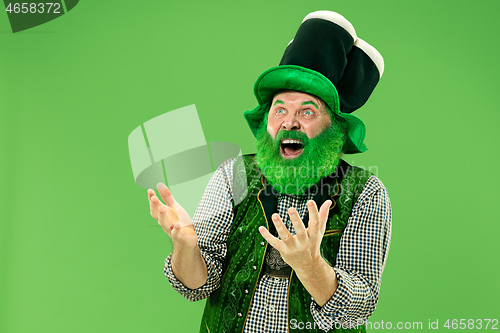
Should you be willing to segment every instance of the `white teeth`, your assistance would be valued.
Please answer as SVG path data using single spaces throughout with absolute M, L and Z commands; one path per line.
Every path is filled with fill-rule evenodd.
M 302 142 L 300 140 L 286 139 L 282 141 L 282 144 L 302 144 Z

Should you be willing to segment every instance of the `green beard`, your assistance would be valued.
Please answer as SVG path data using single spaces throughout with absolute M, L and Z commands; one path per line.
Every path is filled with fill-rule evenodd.
M 304 133 L 297 131 L 289 131 L 283 130 L 279 132 L 274 140 L 270 136 L 265 125 L 260 128 L 256 136 L 257 140 L 256 145 L 257 150 L 256 159 L 257 164 L 268 182 L 273 186 L 274 190 L 280 193 L 291 195 L 300 195 L 305 193 L 308 189 L 333 172 L 339 164 L 345 139 L 344 133 L 338 124 L 334 122 L 332 125 L 312 139 L 309 139 Z M 280 148 L 280 143 L 282 139 L 298 139 L 302 141 L 304 149 L 300 156 L 293 159 L 286 159 L 281 156 Z

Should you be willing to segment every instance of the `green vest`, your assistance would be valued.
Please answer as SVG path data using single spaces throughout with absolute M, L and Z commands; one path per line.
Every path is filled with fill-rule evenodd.
M 265 226 L 272 233 L 276 233 L 270 217 L 276 210 L 276 194 L 265 180 L 255 162 L 253 155 L 247 155 L 236 159 L 233 169 L 233 204 L 234 218 L 227 241 L 227 254 L 223 267 L 223 274 L 220 288 L 213 292 L 207 300 L 201 323 L 200 332 L 217 333 L 228 333 L 243 332 L 244 326 L 264 262 L 265 253 L 268 245 L 258 231 L 259 226 Z M 321 245 L 321 252 L 324 259 L 333 267 L 335 263 L 341 236 L 356 201 L 371 173 L 359 168 L 348 165 L 345 161 L 341 161 L 336 173 L 324 179 L 313 198 L 319 208 L 326 199 L 331 199 L 333 203 L 330 209 L 325 233 Z M 315 324 L 310 311 L 311 297 L 292 270 L 289 281 L 287 299 L 289 332 L 325 332 L 316 327 L 309 330 L 304 326 L 296 329 L 291 329 L 290 320 L 294 319 L 298 322 Z M 333 329 L 329 332 L 345 332 L 356 333 L 360 331 L 365 332 L 364 324 L 356 329 Z M 303 221 L 307 228 L 308 215 L 307 211 Z

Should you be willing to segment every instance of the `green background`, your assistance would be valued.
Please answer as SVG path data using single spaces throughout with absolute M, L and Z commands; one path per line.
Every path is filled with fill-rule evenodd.
M 352 22 L 360 38 L 375 46 L 385 58 L 386 72 L 368 103 L 355 113 L 366 122 L 368 152 L 345 157 L 349 163 L 376 168 L 390 195 L 393 209 L 393 233 L 388 262 L 384 273 L 379 306 L 369 321 L 413 322 L 444 321 L 448 319 L 499 318 L 498 180 L 499 109 L 495 94 L 499 87 L 498 42 L 500 2 L 496 1 L 318 1 L 101 1 L 81 1 L 71 12 L 43 25 L 13 35 L 6 14 L 0 14 L 0 261 L 0 332 L 196 332 L 204 302 L 190 303 L 172 290 L 163 274 L 163 261 L 171 249 L 166 235 L 149 215 L 146 191 L 134 185 L 126 138 L 133 129 L 155 116 L 191 104 L 196 104 L 207 142 L 222 141 L 238 143 L 244 153 L 254 153 L 254 140 L 241 114 L 256 105 L 252 90 L 255 79 L 265 70 L 277 64 L 305 14 L 320 9 L 336 10 Z

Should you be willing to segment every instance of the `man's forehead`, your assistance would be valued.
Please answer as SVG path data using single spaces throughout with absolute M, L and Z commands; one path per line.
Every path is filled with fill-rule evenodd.
M 296 100 L 301 101 L 301 105 L 312 105 L 319 109 L 322 104 L 322 100 L 316 96 L 304 92 L 292 90 L 287 90 L 285 91 L 280 91 L 275 94 L 272 101 L 272 106 L 279 104 L 286 104 L 287 100 L 292 99 L 294 103 Z

